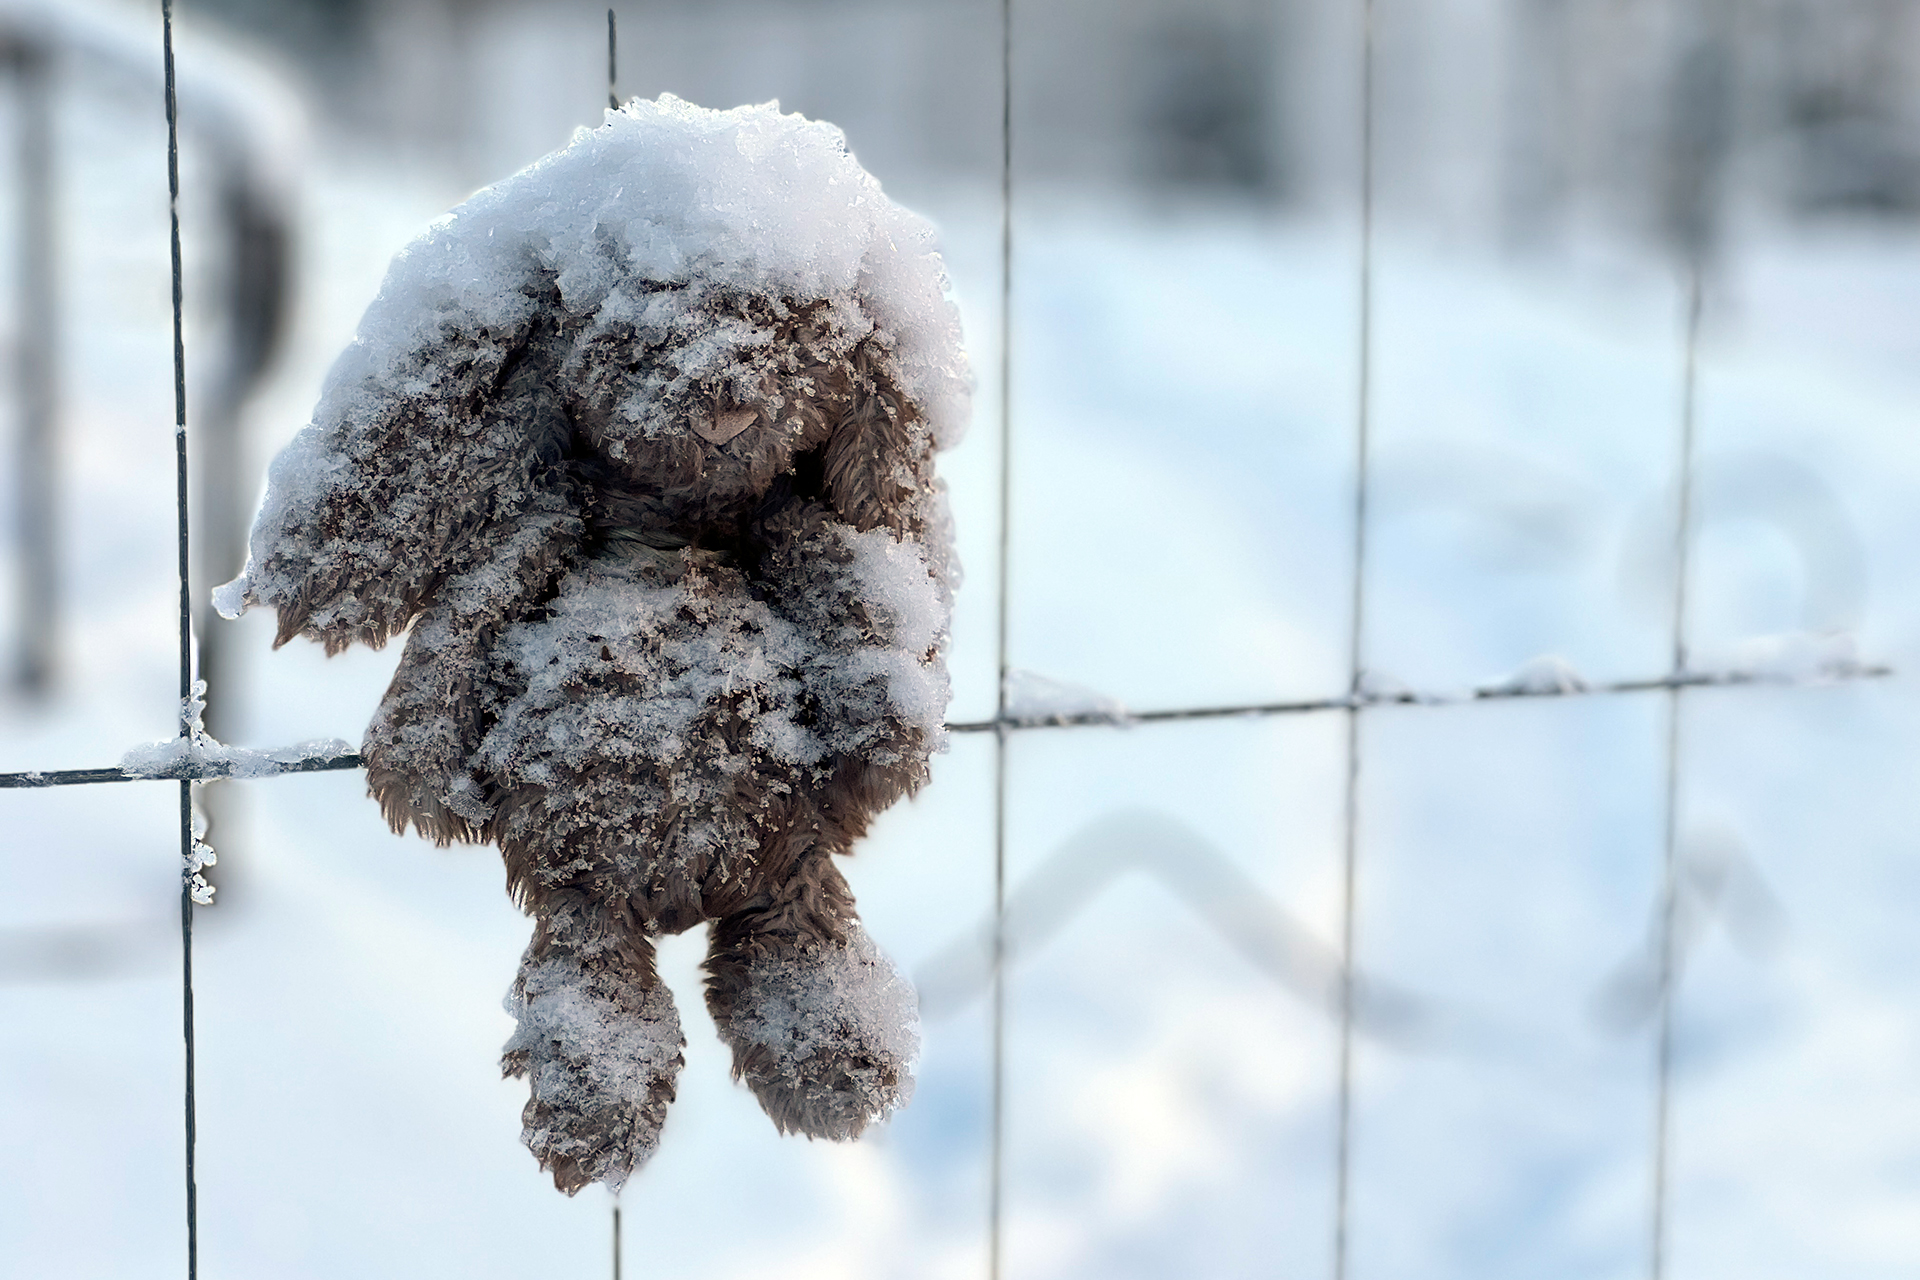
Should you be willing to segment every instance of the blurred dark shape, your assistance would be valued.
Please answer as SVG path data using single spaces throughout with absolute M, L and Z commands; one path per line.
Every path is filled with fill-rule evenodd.
M 189 167 L 188 177 L 203 173 L 211 190 L 190 189 L 182 194 L 189 212 L 210 206 L 217 221 L 211 235 L 217 336 L 195 343 L 190 370 L 188 433 L 194 477 L 190 598 L 194 601 L 198 673 L 215 690 L 205 714 L 206 728 L 220 739 L 234 736 L 242 681 L 232 678 L 231 629 L 212 625 L 209 591 L 240 569 L 255 481 L 240 430 L 242 410 L 269 368 L 286 330 L 291 272 L 291 230 L 286 197 L 266 175 L 265 144 L 245 100 L 188 61 L 181 74 L 183 146 L 205 163 Z M 51 119 L 58 95 L 70 86 L 91 94 L 107 87 L 128 92 L 158 113 L 160 68 L 147 31 L 120 33 L 109 23 L 67 23 L 56 9 L 22 9 L 0 17 L 0 67 L 11 72 L 19 100 L 17 149 L 20 183 L 18 373 L 20 424 L 15 460 L 18 617 L 12 678 L 18 691 L 42 700 L 53 691 L 59 636 L 58 496 L 54 341 L 59 313 L 52 207 Z M 216 816 L 228 808 L 224 795 L 210 806 Z
M 1302 5 L 1296 0 L 1059 0 L 1014 8 L 1017 162 L 1024 176 L 1051 185 L 1128 184 L 1235 199 L 1278 195 L 1288 149 L 1278 29 Z M 778 98 L 784 108 L 841 125 L 868 167 L 896 181 L 902 175 L 998 179 L 999 104 L 998 9 L 979 0 L 816 0 L 780 5 L 757 0 L 654 0 L 613 6 L 630 36 L 618 93 L 653 97 L 664 89 L 714 108 Z M 603 95 L 597 67 L 605 42 L 606 0 L 305 0 L 182 0 L 184 6 L 276 46 L 301 62 L 332 126 L 430 159 L 470 183 L 490 181 L 563 143 L 572 126 L 594 123 Z
M 1506 153 L 1501 194 L 1503 239 L 1515 247 L 1530 248 L 1555 236 L 1571 193 L 1572 89 L 1569 83 L 1571 64 L 1570 0 L 1516 0 L 1513 9 L 1507 100 L 1504 105 Z
M 19 927 L 0 929 L 0 986 L 93 981 L 169 971 L 177 942 L 175 926 L 163 918 L 103 925 Z
M 1556 240 L 1570 224 L 1615 219 L 1652 228 L 1658 240 L 1684 261 L 1709 267 L 1729 212 L 1914 214 L 1920 207 L 1920 13 L 1910 0 L 1668 0 L 1624 7 L 1613 0 L 1514 0 L 1507 8 L 1497 201 L 1502 242 L 1526 249 Z M 1470 97 L 1455 86 L 1452 98 L 1426 101 L 1422 108 L 1447 117 L 1469 109 Z M 1439 75 L 1431 57 L 1409 73 Z M 1430 12 L 1435 3 L 1414 0 L 1415 11 Z
M 1912 105 L 1917 32 L 1913 6 L 1900 0 L 1802 0 L 1781 6 L 1779 34 L 1782 57 L 1779 122 L 1791 142 L 1788 198 L 1806 212 L 1851 211 L 1908 214 L 1920 207 L 1920 149 Z
M 21 562 L 14 682 L 21 691 L 40 698 L 50 691 L 57 641 L 58 587 L 54 459 L 57 299 L 52 208 L 51 117 L 55 66 L 71 77 L 146 90 L 158 77 L 158 66 L 134 53 L 143 43 L 117 43 L 41 15 L 23 13 L 0 18 L 0 68 L 12 73 L 20 105 L 16 148 L 20 187 L 18 390 L 21 406 L 15 481 L 18 487 L 16 536 Z M 188 434 L 195 454 L 194 600 L 205 601 L 209 587 L 237 572 L 244 557 L 244 526 L 253 495 L 238 426 L 242 408 L 268 369 L 284 334 L 291 268 L 289 216 L 282 195 L 265 180 L 243 107 L 198 90 L 189 67 L 182 84 L 193 96 L 182 123 L 210 161 L 219 216 L 219 342 L 198 366 L 212 365 L 211 377 L 195 377 Z M 207 626 L 209 606 L 199 607 L 200 674 L 218 689 L 226 672 L 220 630 Z M 225 737 L 233 714 L 216 696 L 206 714 L 209 731 Z
M 1531 249 L 1607 225 L 1704 262 L 1732 209 L 1808 214 L 1837 210 L 1909 215 L 1920 210 L 1920 8 L 1907 0 L 1644 0 L 1513 0 L 1467 13 L 1449 0 L 1402 0 L 1377 14 L 1384 35 L 1378 103 L 1384 203 L 1424 219 L 1485 218 L 1503 243 Z M 1014 5 L 1015 161 L 1023 189 L 1114 189 L 1316 207 L 1351 196 L 1356 9 L 1344 0 L 1055 0 Z M 868 166 L 892 180 L 998 179 L 998 9 L 979 0 L 655 0 L 618 5 L 635 51 L 619 90 L 649 96 L 666 89 L 712 107 L 765 99 L 842 126 Z M 488 182 L 562 143 L 571 127 L 598 119 L 606 0 L 182 0 L 297 57 L 324 100 L 330 125 L 431 160 L 464 183 Z
M 1718 522 L 1751 521 L 1773 526 L 1799 551 L 1804 568 L 1800 626 L 1808 633 L 1850 632 L 1861 622 L 1869 596 L 1864 543 L 1845 505 L 1817 473 L 1793 458 L 1755 451 L 1705 456 L 1696 464 L 1693 533 Z M 1668 493 L 1642 503 L 1628 529 L 1622 556 L 1622 587 L 1627 596 L 1658 617 L 1671 607 L 1673 563 L 1673 501 Z
M 26 31 L 0 29 L 0 65 L 12 81 L 16 106 L 14 147 L 17 184 L 15 382 L 19 409 L 16 425 L 14 539 L 19 562 L 15 581 L 17 628 L 11 665 L 14 691 L 30 701 L 42 701 L 49 694 L 55 673 L 59 623 L 58 554 L 53 496 L 57 484 L 54 443 L 58 417 L 58 304 L 55 277 L 56 247 L 53 212 L 53 163 L 50 65 L 54 55 L 47 42 Z
M 1086 827 L 1052 854 L 1008 897 L 1002 917 L 1001 964 L 1008 968 L 1032 956 L 1073 918 L 1091 907 L 1104 888 L 1128 874 L 1143 873 L 1193 910 L 1255 966 L 1293 994 L 1333 1019 L 1341 1015 L 1341 964 L 1334 950 L 1314 937 L 1220 849 L 1183 824 L 1153 811 L 1115 814 Z M 990 918 L 970 935 L 956 940 L 928 961 L 915 976 L 923 1015 L 933 1020 L 954 1014 L 986 992 L 994 976 L 995 930 Z M 1433 1018 L 1418 998 L 1391 985 L 1355 973 L 1353 995 L 1355 1026 L 1380 1040 L 1408 1044 L 1430 1037 Z
M 233 629 L 214 624 L 209 601 L 211 588 L 238 574 L 245 559 L 255 471 L 239 429 L 245 403 L 265 377 L 285 334 L 291 279 L 291 232 L 288 215 L 277 194 L 259 180 L 256 163 L 242 146 L 228 146 L 219 153 L 218 202 L 224 232 L 220 295 L 223 344 L 215 353 L 216 376 L 201 381 L 201 402 L 190 422 L 190 438 L 195 440 L 198 513 L 194 524 L 196 628 L 199 673 L 219 695 L 208 698 L 205 727 L 217 739 L 232 740 L 239 722 L 234 699 L 241 685 L 231 677 L 228 648 Z
M 1685 262 L 1702 267 L 1708 265 L 1719 237 L 1725 174 L 1733 145 L 1735 71 L 1730 38 L 1712 24 L 1719 5 L 1712 0 L 1701 5 L 1704 28 L 1684 44 L 1672 80 L 1668 111 L 1662 217 L 1662 232 Z
M 1717 919 L 1740 952 L 1758 961 L 1776 954 L 1786 934 L 1786 912 L 1750 860 L 1737 836 L 1727 828 L 1711 827 L 1695 832 L 1680 849 L 1674 874 L 1670 953 L 1663 947 L 1662 928 L 1668 916 L 1665 902 L 1656 902 L 1645 941 L 1639 951 L 1617 967 L 1594 996 L 1591 1012 L 1599 1026 L 1616 1034 L 1627 1034 L 1646 1024 L 1658 1010 L 1663 996 L 1679 983 L 1688 956 L 1701 941 L 1709 924 Z M 1670 965 L 1663 978 L 1663 953 L 1672 955 Z
M 1144 99 L 1142 111 L 1144 176 L 1152 183 L 1226 195 L 1265 196 L 1279 188 L 1272 37 L 1264 8 L 1238 14 L 1189 12 L 1148 30 L 1137 48 Z
M 177 0 L 177 11 L 210 17 L 233 30 L 288 50 L 321 74 L 337 76 L 363 61 L 367 54 L 373 12 L 394 7 L 390 0 Z
M 1891 121 L 1875 118 L 1842 92 L 1810 93 L 1791 102 L 1791 122 L 1799 138 L 1797 200 L 1807 211 L 1860 210 L 1886 213 L 1909 212 L 1920 202 L 1920 168 L 1910 136 Z

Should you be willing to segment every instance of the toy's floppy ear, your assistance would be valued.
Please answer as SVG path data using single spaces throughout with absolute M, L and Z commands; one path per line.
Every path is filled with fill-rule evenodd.
M 917 508 L 930 466 L 924 443 L 916 443 L 917 408 L 860 349 L 854 356 L 853 394 L 848 409 L 830 435 L 824 451 L 824 478 L 827 500 L 844 521 L 862 532 L 884 524 L 901 538 L 918 534 Z
M 561 461 L 571 430 L 556 375 L 565 346 L 550 299 L 533 284 L 506 325 L 443 311 L 403 340 L 382 345 L 357 337 L 331 374 L 314 419 L 272 467 L 268 494 L 252 533 L 248 565 L 240 578 L 220 591 L 216 600 L 230 617 L 252 603 L 277 609 L 279 644 L 301 633 L 324 642 L 330 654 L 357 640 L 377 647 L 431 604 L 445 582 L 490 560 L 498 544 L 530 533 L 529 524 L 563 525 L 572 504 L 554 501 L 554 489 L 568 484 Z

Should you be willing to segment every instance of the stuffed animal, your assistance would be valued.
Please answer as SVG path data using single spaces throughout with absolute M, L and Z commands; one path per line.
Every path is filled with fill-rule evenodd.
M 963 430 L 970 381 L 931 228 L 887 199 L 832 128 L 763 105 L 716 113 L 667 97 L 629 102 L 562 150 L 469 199 L 402 251 L 325 386 L 314 420 L 274 462 L 243 574 L 215 597 L 228 617 L 255 603 L 278 611 L 278 644 L 305 634 L 334 651 L 412 630 L 363 746 L 369 787 L 395 830 L 500 846 L 510 891 L 536 924 L 506 1004 L 517 1020 L 502 1066 L 530 1083 L 522 1139 L 566 1193 L 597 1180 L 616 1190 L 655 1148 L 685 1045 L 671 996 L 655 972 L 654 939 L 709 923 L 706 1000 L 740 1078 L 782 1131 L 846 1140 L 907 1100 L 918 1046 L 914 993 L 862 928 L 833 855 L 847 853 L 877 813 L 925 783 L 929 754 L 943 745 L 951 565 L 947 508 L 932 457 Z

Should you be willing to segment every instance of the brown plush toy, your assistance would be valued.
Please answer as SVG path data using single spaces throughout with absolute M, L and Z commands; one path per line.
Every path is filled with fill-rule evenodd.
M 847 852 L 875 814 L 921 785 L 943 736 L 950 533 L 933 457 L 965 424 L 968 377 L 930 228 L 886 199 L 833 129 L 765 106 L 712 113 L 669 98 L 631 103 L 554 155 L 470 199 L 401 253 L 325 387 L 315 419 L 275 463 L 244 573 L 216 596 L 229 617 L 256 603 L 278 611 L 278 643 L 306 634 L 334 650 L 412 630 L 364 746 L 369 786 L 396 830 L 500 845 L 510 890 L 536 924 L 507 1005 L 518 1021 L 502 1065 L 530 1082 L 523 1139 L 565 1192 L 598 1180 L 616 1190 L 655 1147 L 685 1046 L 673 1001 L 654 971 L 654 937 L 712 923 L 706 998 L 734 1065 L 781 1131 L 845 1139 L 907 1100 L 918 1046 L 914 993 L 861 927 L 833 855 Z

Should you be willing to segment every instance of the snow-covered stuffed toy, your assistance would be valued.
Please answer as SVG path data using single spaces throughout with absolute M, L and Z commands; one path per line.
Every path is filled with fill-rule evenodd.
M 278 638 L 379 645 L 411 624 L 403 656 L 363 745 L 370 788 L 392 825 L 436 840 L 497 842 L 511 891 L 536 924 L 507 1004 L 518 1021 L 502 1066 L 531 1085 L 522 1138 L 567 1193 L 598 1180 L 616 1190 L 655 1147 L 685 1046 L 673 1001 L 655 971 L 653 939 L 711 921 L 706 1000 L 741 1078 L 782 1131 L 846 1139 L 906 1100 L 918 1047 L 914 993 L 865 932 L 832 855 L 848 852 L 875 814 L 920 786 L 944 734 L 951 535 L 932 454 L 958 437 L 967 413 L 968 375 L 930 226 L 887 199 L 832 127 L 762 106 L 715 113 L 667 97 L 630 103 L 553 155 L 469 199 L 402 251 L 325 386 L 314 420 L 274 463 L 243 575 L 217 594 L 228 617 L 255 603 L 278 611 Z

